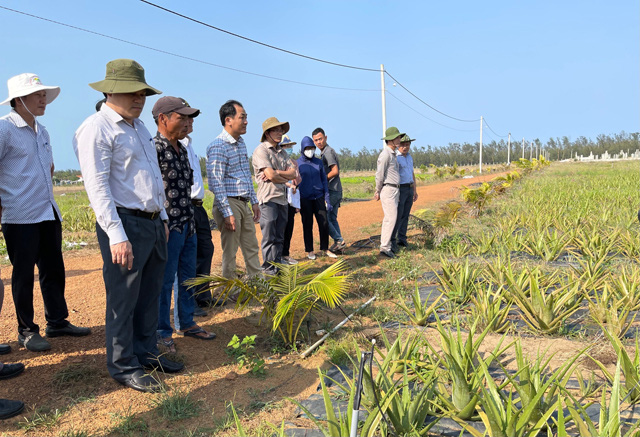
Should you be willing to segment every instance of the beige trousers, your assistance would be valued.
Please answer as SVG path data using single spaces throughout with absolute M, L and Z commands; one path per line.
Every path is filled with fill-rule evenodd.
M 391 251 L 391 237 L 396 223 L 397 217 L 399 197 L 399 188 L 384 185 L 380 193 L 380 200 L 384 214 L 381 231 L 381 240 L 380 251 Z
M 248 276 L 252 277 L 261 274 L 261 270 L 259 256 L 259 250 L 252 210 L 247 203 L 238 199 L 228 198 L 229 203 L 235 220 L 236 231 L 231 231 L 227 230 L 224 225 L 224 218 L 222 214 L 214 204 L 212 212 L 213 217 L 221 233 L 221 244 L 223 252 L 222 257 L 222 276 L 229 279 L 237 278 L 236 271 L 236 255 L 239 246 L 242 251 Z

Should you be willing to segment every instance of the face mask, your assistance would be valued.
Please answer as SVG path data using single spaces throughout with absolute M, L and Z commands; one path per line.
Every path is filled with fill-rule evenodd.
M 309 149 L 304 151 L 304 155 L 309 159 L 313 158 L 315 154 L 315 151 L 313 149 Z
M 293 152 L 293 148 L 291 147 L 289 148 L 284 149 L 289 157 L 290 156 L 291 156 Z

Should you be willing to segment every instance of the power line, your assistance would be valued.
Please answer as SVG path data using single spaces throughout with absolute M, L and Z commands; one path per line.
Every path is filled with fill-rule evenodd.
M 386 94 L 387 93 L 399 102 L 419 115 L 428 120 L 434 123 L 449 129 L 457 131 L 466 132 L 475 132 L 478 130 L 476 129 L 472 129 L 468 130 L 458 129 L 445 125 L 434 120 L 426 116 L 415 109 L 397 97 L 392 93 L 388 90 L 386 90 Z
M 401 87 L 415 98 L 428 107 L 433 110 L 447 117 L 458 121 L 465 122 L 476 122 L 481 119 L 472 119 L 474 120 L 466 119 L 462 119 L 451 116 L 435 108 L 420 98 L 412 92 L 396 79 L 385 69 L 385 73 L 398 85 Z
M 505 138 L 508 136 L 506 135 L 500 135 L 495 132 L 488 124 L 486 121 L 486 118 L 483 118 L 483 120 L 484 124 L 488 127 L 491 132 L 492 132 L 497 136 L 501 138 Z
M 139 0 L 144 3 L 185 19 L 207 27 L 227 34 L 253 43 L 286 53 L 296 56 L 319 62 L 336 66 L 358 70 L 379 72 L 379 69 L 375 69 L 355 66 L 333 62 L 313 57 L 296 52 L 288 50 L 275 46 L 237 34 L 201 21 L 179 13 L 170 9 L 158 5 L 146 0 Z
M 310 83 L 292 80 L 256 73 L 235 68 L 225 66 L 174 53 L 164 50 L 148 46 L 105 34 L 50 19 L 2 6 L 0 8 L 9 11 L 27 16 L 51 23 L 110 39 L 160 53 L 218 68 L 269 79 L 301 85 L 323 88 L 351 91 L 381 91 L 378 89 L 368 89 L 337 87 Z

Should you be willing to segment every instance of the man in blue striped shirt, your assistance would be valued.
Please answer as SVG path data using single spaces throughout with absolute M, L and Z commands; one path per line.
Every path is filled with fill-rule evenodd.
M 246 146 L 241 135 L 246 134 L 247 115 L 241 103 L 231 99 L 220 107 L 219 113 L 223 131 L 207 148 L 207 172 L 209 189 L 216 195 L 212 214 L 221 233 L 221 245 L 223 250 L 222 265 L 222 276 L 229 279 L 236 279 L 236 254 L 239 246 L 242 251 L 248 276 L 256 276 L 261 274 L 258 243 L 254 224 L 259 222 L 260 212 L 258 201 L 253 185 Z M 247 205 L 251 202 L 251 208 Z
M 11 112 L 0 119 L 0 216 L 8 254 L 13 266 L 12 279 L 12 292 L 18 323 L 18 343 L 31 351 L 43 351 L 51 348 L 51 344 L 40 335 L 38 326 L 34 321 L 33 293 L 34 283 L 34 265 L 38 266 L 40 287 L 44 303 L 47 326 L 45 332 L 49 338 L 63 335 L 80 336 L 88 335 L 91 329 L 76 327 L 68 322 L 68 310 L 64 295 L 65 285 L 65 269 L 61 248 L 62 236 L 60 211 L 54 199 L 52 180 L 54 167 L 49 135 L 45 127 L 38 122 L 35 117 L 44 115 L 46 106 L 56 98 L 60 91 L 59 87 L 43 86 L 37 74 L 25 73 L 8 79 L 9 97 L 0 104 L 12 106 Z

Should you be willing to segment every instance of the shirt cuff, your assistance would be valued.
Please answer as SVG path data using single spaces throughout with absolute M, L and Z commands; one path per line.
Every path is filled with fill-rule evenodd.
M 128 240 L 124 227 L 121 225 L 115 228 L 108 231 L 107 234 L 109 238 L 109 244 L 114 245 Z

